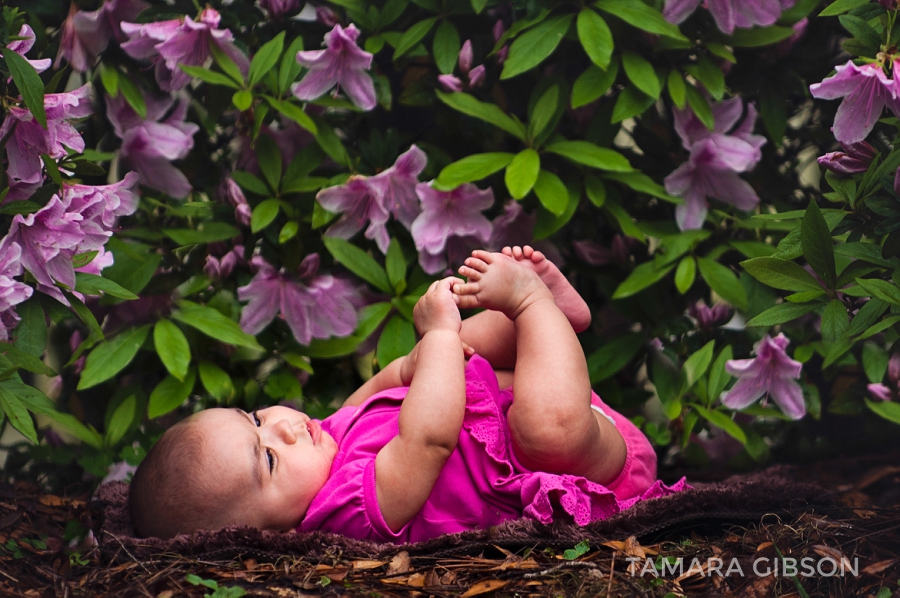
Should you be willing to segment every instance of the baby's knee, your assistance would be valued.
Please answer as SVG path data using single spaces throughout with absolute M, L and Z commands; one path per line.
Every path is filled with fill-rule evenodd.
M 597 432 L 596 423 L 591 413 L 567 416 L 561 416 L 548 409 L 545 417 L 516 417 L 511 409 L 509 420 L 511 437 L 516 454 L 521 463 L 530 469 L 558 473 L 570 473 L 576 469 Z

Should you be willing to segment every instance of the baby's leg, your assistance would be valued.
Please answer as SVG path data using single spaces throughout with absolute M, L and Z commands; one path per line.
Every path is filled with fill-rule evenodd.
M 496 370 L 513 369 L 516 362 L 516 333 L 512 321 L 500 312 L 487 310 L 463 320 L 460 336 L 462 340 L 488 361 Z M 528 246 L 523 247 L 515 246 L 503 248 L 503 254 L 513 257 L 522 264 L 533 270 L 551 291 L 555 302 L 571 325 L 575 332 L 580 332 L 586 329 L 590 323 L 590 311 L 586 303 L 554 264 L 546 259 L 544 255 Z M 468 277 L 472 270 L 467 266 L 472 258 L 467 258 L 466 265 L 460 268 L 460 273 Z
M 460 297 L 460 307 L 483 307 L 501 312 L 514 323 L 516 358 L 513 391 L 515 398 L 508 415 L 514 450 L 519 461 L 526 467 L 533 470 L 580 475 L 599 483 L 609 483 L 620 472 L 625 460 L 625 444 L 614 425 L 590 408 L 591 391 L 588 371 L 583 352 L 571 324 L 556 304 L 552 293 L 533 270 L 502 254 L 477 251 L 467 263 L 469 283 L 455 285 L 454 290 Z

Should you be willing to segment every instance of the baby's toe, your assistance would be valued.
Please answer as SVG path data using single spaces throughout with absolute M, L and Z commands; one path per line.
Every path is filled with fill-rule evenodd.
M 513 257 L 512 249 L 510 246 L 506 246 L 502 248 L 501 253 L 510 257 Z
M 482 276 L 481 272 L 470 267 L 463 265 L 458 270 L 459 274 L 465 277 L 471 281 L 476 281 L 480 280 Z
M 476 270 L 482 273 L 487 272 L 489 262 L 488 256 L 484 256 L 478 255 L 479 256 L 468 257 L 464 262 L 465 266 Z
M 513 248 L 513 257 L 518 260 L 522 259 L 522 258 L 524 254 L 522 249 L 520 246 L 516 246 L 514 247 Z

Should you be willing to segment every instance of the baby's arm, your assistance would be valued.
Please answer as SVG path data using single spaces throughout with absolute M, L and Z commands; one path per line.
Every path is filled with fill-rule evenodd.
M 465 360 L 459 333 L 461 322 L 451 287 L 451 279 L 444 279 L 433 284 L 416 306 L 416 324 L 423 338 L 418 344 L 414 375 L 399 414 L 399 433 L 376 455 L 375 474 L 378 503 L 385 521 L 392 530 L 397 531 L 417 514 L 427 499 L 446 461 L 456 447 L 463 419 L 465 404 Z
M 410 356 L 404 356 L 393 361 L 367 381 L 355 391 L 345 400 L 342 406 L 355 406 L 359 405 L 372 396 L 387 389 L 408 385 L 404 383 L 401 374 L 404 367 L 404 363 Z

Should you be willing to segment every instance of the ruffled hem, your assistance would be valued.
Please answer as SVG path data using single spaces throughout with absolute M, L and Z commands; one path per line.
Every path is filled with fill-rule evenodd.
M 481 444 L 495 467 L 490 469 L 499 473 L 488 482 L 498 494 L 520 500 L 523 515 L 545 524 L 551 523 L 555 517 L 566 515 L 579 525 L 585 525 L 593 521 L 607 518 L 643 500 L 670 495 L 690 488 L 684 479 L 669 487 L 658 480 L 639 496 L 620 501 L 611 489 L 580 476 L 562 475 L 531 471 L 514 464 L 505 414 L 511 403 L 511 395 L 500 392 L 494 372 L 488 362 L 478 356 L 472 356 L 467 367 L 467 403 L 463 426 L 476 441 Z

